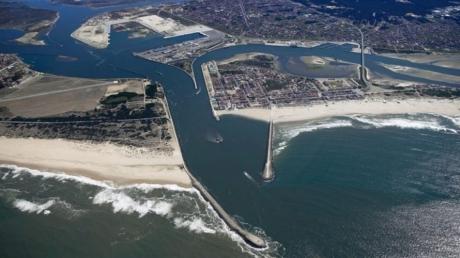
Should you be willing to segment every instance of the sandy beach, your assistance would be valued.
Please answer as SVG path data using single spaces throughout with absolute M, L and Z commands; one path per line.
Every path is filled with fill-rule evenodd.
M 268 109 L 251 109 L 216 111 L 217 115 L 236 115 L 258 120 L 267 121 L 272 118 L 275 123 L 290 122 L 319 119 L 328 117 L 349 115 L 356 114 L 372 115 L 393 114 L 402 114 L 431 113 L 449 116 L 456 116 L 460 115 L 460 100 L 453 100 L 429 98 L 421 98 L 419 99 L 392 100 L 374 99 L 356 100 L 350 101 L 330 102 L 327 104 L 316 104 L 308 106 L 273 108 L 271 114 Z
M 123 185 L 139 183 L 166 184 L 175 184 L 184 187 L 191 187 L 191 182 L 183 167 L 183 158 L 178 148 L 172 153 L 155 152 L 155 150 L 140 148 L 124 147 L 108 143 L 95 144 L 56 139 L 10 138 L 0 137 L 0 164 L 11 164 L 50 172 L 65 173 L 71 175 L 85 176 L 93 179 L 110 181 L 118 185 Z

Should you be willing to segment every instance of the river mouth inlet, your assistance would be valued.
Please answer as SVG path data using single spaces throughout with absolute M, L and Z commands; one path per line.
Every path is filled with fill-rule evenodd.
M 429 130 L 401 129 L 396 127 L 367 129 L 358 127 L 342 127 L 300 134 L 289 140 L 284 150 L 275 155 L 274 164 L 279 172 L 275 181 L 267 185 L 261 181 L 260 172 L 264 165 L 266 145 L 266 123 L 230 116 L 222 118 L 218 123 L 212 115 L 199 66 L 205 61 L 226 58 L 238 53 L 249 52 L 271 53 L 288 58 L 299 55 L 312 55 L 336 58 L 355 63 L 359 62 L 359 56 L 349 51 L 351 47 L 328 44 L 309 49 L 254 45 L 237 46 L 217 50 L 198 58 L 195 63 L 195 75 L 200 92 L 196 94 L 192 79 L 185 73 L 173 67 L 143 60 L 132 56 L 132 52 L 142 50 L 153 45 L 163 45 L 190 39 L 193 35 L 174 39 L 152 38 L 145 41 L 130 41 L 122 35 L 114 35 L 112 46 L 105 50 L 95 50 L 74 41 L 68 35 L 82 22 L 100 10 L 51 5 L 61 11 L 61 19 L 49 36 L 49 46 L 41 47 L 20 46 L 1 40 L 2 51 L 17 53 L 36 70 L 61 75 L 97 78 L 143 77 L 161 82 L 165 87 L 184 157 L 191 171 L 206 187 L 223 207 L 245 225 L 256 232 L 263 230 L 267 236 L 282 245 L 273 255 L 290 257 L 315 256 L 365 256 L 378 253 L 390 255 L 402 254 L 410 256 L 429 254 L 431 249 L 439 247 L 439 241 L 448 241 L 450 247 L 442 252 L 430 254 L 454 255 L 459 250 L 453 240 L 459 239 L 458 232 L 453 231 L 457 222 L 451 220 L 459 211 L 459 194 L 454 184 L 458 178 L 457 172 L 460 167 L 455 154 L 460 152 L 458 135 Z M 425 80 L 396 74 L 378 65 L 379 62 L 402 65 L 459 75 L 459 70 L 412 63 L 402 60 L 371 55 L 369 67 L 393 78 Z M 233 257 L 246 255 L 224 240 Z M 218 144 L 209 141 L 209 131 L 225 140 Z M 174 228 L 164 226 L 162 233 L 177 238 Z M 76 57 L 72 62 L 63 62 L 56 58 L 60 55 Z M 423 226 L 416 231 L 408 221 L 416 221 Z M 38 221 L 30 216 L 18 216 L 18 224 L 21 220 Z M 200 240 L 205 249 L 207 235 L 199 235 Z M 81 236 L 68 233 L 66 241 Z M 105 255 L 96 246 L 90 252 Z M 129 232 L 139 227 L 124 224 Z M 398 245 L 393 239 L 402 239 L 403 245 Z M 142 247 L 132 244 L 125 246 L 136 249 Z M 138 250 L 138 257 L 149 255 Z M 49 5 L 40 1 L 34 5 Z M 216 250 L 215 255 L 226 256 Z M 157 238 L 148 238 L 150 244 Z M 58 221 L 62 227 L 66 221 Z M 184 248 L 191 251 L 193 245 Z M 94 224 L 104 217 L 93 220 Z M 431 224 L 440 226 L 432 229 Z M 428 243 L 422 248 L 420 243 Z M 109 231 L 109 235 L 118 233 Z

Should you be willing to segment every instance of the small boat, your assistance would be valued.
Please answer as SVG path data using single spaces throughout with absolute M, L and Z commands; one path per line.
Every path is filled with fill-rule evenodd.
M 215 139 L 215 142 L 218 143 L 222 143 L 224 141 L 223 136 L 222 138 L 219 134 Z
M 253 177 L 246 171 L 243 171 L 244 176 L 249 179 L 249 180 L 254 182 L 255 181 Z

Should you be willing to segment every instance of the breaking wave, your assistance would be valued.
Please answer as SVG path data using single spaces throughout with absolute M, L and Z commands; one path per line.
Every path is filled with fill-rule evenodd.
M 407 129 L 428 130 L 444 132 L 458 133 L 458 128 L 454 128 L 450 127 L 445 123 L 438 117 L 424 116 L 423 120 L 417 117 L 409 117 L 405 118 L 401 117 L 387 118 L 375 118 L 360 116 L 352 116 L 351 118 L 361 123 L 365 124 L 370 125 L 376 128 L 391 127 L 395 127 L 403 129 Z
M 282 152 L 286 148 L 288 144 L 290 139 L 294 138 L 303 133 L 316 131 L 317 130 L 337 128 L 344 127 L 352 127 L 353 125 L 351 121 L 347 120 L 340 119 L 338 120 L 312 121 L 310 122 L 299 124 L 295 124 L 283 125 L 278 129 L 277 136 L 277 143 L 274 149 L 274 154 L 276 155 Z
M 142 217 L 149 213 L 164 216 L 170 213 L 173 204 L 163 201 L 158 201 L 149 199 L 137 201 L 120 191 L 115 191 L 111 189 L 105 189 L 95 195 L 93 199 L 93 204 L 109 204 L 113 207 L 113 211 L 116 213 L 120 212 L 130 214 L 135 213 L 139 214 L 139 217 Z
M 202 233 L 215 234 L 216 232 L 214 229 L 207 227 L 201 218 L 195 218 L 192 220 L 188 220 L 181 218 L 174 218 L 174 223 L 177 228 L 187 228 L 191 231 L 197 233 Z
M 82 184 L 87 185 L 95 186 L 103 188 L 112 189 L 125 189 L 136 188 L 146 193 L 155 189 L 164 189 L 174 191 L 179 191 L 192 192 L 196 191 L 192 188 L 187 188 L 181 187 L 177 185 L 171 184 L 135 184 L 124 186 L 118 186 L 114 185 L 111 181 L 100 181 L 92 179 L 87 177 L 81 176 L 75 176 L 62 173 L 51 172 L 43 171 L 21 167 L 14 165 L 4 164 L 0 164 L 0 167 L 8 169 L 12 171 L 6 173 L 2 176 L 2 180 L 5 180 L 10 174 L 13 177 L 17 177 L 21 175 L 27 174 L 34 177 L 39 177 L 43 179 L 52 179 L 56 180 L 60 182 L 66 182 L 71 181 Z
M 44 203 L 40 204 L 41 203 L 36 203 L 21 199 L 19 199 L 14 201 L 13 205 L 18 209 L 24 212 L 31 213 L 41 214 L 42 212 L 45 216 L 51 213 L 48 209 L 55 204 L 55 200 L 50 200 Z
M 93 205 L 104 207 L 109 207 L 113 213 L 120 214 L 135 215 L 141 218 L 151 215 L 164 217 L 169 220 L 176 229 L 184 229 L 197 234 L 222 234 L 227 236 L 238 244 L 244 252 L 258 256 L 263 256 L 262 252 L 268 249 L 258 250 L 248 246 L 240 236 L 231 230 L 210 205 L 195 188 L 186 188 L 175 185 L 143 184 L 136 184 L 124 186 L 117 186 L 110 182 L 94 180 L 83 176 L 75 176 L 42 171 L 20 167 L 13 165 L 0 165 L 0 168 L 7 168 L 6 172 L 0 170 L 4 174 L 0 176 L 4 180 L 22 180 L 28 178 L 36 178 L 50 182 L 56 181 L 60 183 L 75 183 L 84 187 L 90 187 L 87 192 L 93 193 L 88 197 Z M 47 215 L 51 213 L 50 208 L 55 209 L 62 201 L 55 197 L 42 203 L 29 201 L 17 198 L 13 203 L 14 207 L 24 212 Z M 261 229 L 251 228 L 268 241 L 271 248 L 278 248 L 279 244 L 270 240 Z
M 276 134 L 276 138 L 274 148 L 274 154 L 276 155 L 282 152 L 288 145 L 291 139 L 296 137 L 301 134 L 320 130 L 338 128 L 350 127 L 362 129 L 371 129 L 393 127 L 403 129 L 426 130 L 448 133 L 459 134 L 460 132 L 460 117 L 453 117 L 430 114 L 419 114 L 415 115 L 392 115 L 376 116 L 354 115 L 343 117 L 339 117 L 322 120 L 310 121 L 301 123 L 287 124 L 280 124 L 277 129 Z

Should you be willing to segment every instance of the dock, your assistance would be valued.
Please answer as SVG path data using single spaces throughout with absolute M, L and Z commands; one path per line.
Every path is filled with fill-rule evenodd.
M 267 152 L 267 156 L 266 161 L 262 175 L 263 180 L 266 181 L 272 181 L 274 177 L 274 172 L 272 164 L 272 147 L 273 127 L 273 121 L 274 120 L 270 119 L 269 126 L 268 135 Z
M 214 88 L 212 80 L 209 69 L 207 63 L 203 63 L 202 65 L 201 63 L 201 69 L 205 83 L 206 89 L 208 94 L 208 98 L 212 113 L 212 114 L 216 121 L 220 121 L 220 118 L 215 109 L 213 103 L 213 97 L 215 94 Z

